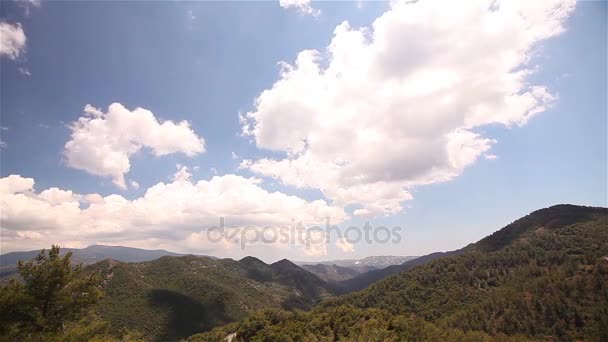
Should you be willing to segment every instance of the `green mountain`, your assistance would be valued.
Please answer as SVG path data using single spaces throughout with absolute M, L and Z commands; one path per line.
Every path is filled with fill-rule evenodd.
M 336 265 L 316 264 L 311 265 L 301 265 L 302 268 L 316 275 L 320 278 L 328 282 L 334 283 L 344 281 L 351 278 L 355 277 L 361 273 L 360 269 L 357 269 L 348 267 L 344 267 Z
M 279 311 L 267 311 L 254 314 L 239 322 L 191 337 L 189 341 L 210 341 L 232 334 L 233 340 L 410 340 L 479 341 L 510 340 L 608 341 L 608 209 L 563 205 L 559 205 L 533 212 L 474 244 L 467 246 L 457 254 L 442 257 L 389 277 L 370 286 L 366 290 L 327 300 L 308 313 L 291 313 Z
M 185 256 L 181 257 L 163 257 L 153 261 L 138 263 L 123 263 L 108 259 L 88 267 L 89 271 L 98 271 L 102 273 L 105 296 L 96 307 L 96 312 L 105 320 L 109 321 L 116 332 L 125 327 L 142 332 L 152 340 L 168 341 L 175 340 L 242 318 L 249 312 L 265 308 L 307 309 L 322 299 L 332 295 L 331 288 L 323 281 L 314 275 L 285 260 L 269 265 L 254 257 L 247 257 L 239 261 L 228 259 L 214 259 L 206 257 Z
M 421 259 L 415 256 L 371 256 L 361 259 L 347 259 L 319 262 L 296 262 L 299 266 L 316 275 L 328 282 L 335 284 L 337 289 L 342 293 L 357 291 L 362 289 L 368 286 L 372 283 L 391 275 L 425 262 L 430 261 L 433 256 L 426 256 Z
M 461 249 L 456 251 L 446 252 L 438 252 L 415 258 L 407 261 L 399 265 L 392 265 L 384 268 L 371 270 L 350 278 L 337 282 L 336 287 L 338 292 L 342 294 L 363 290 L 372 284 L 392 275 L 411 269 L 417 266 L 425 264 L 433 260 L 443 257 L 460 253 Z

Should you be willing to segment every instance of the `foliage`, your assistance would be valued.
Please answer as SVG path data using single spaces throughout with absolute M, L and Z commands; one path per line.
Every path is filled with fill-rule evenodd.
M 309 312 L 289 312 L 277 310 L 266 310 L 252 314 L 240 323 L 214 329 L 209 332 L 191 336 L 187 341 L 192 342 L 220 341 L 233 334 L 237 338 L 232 341 L 411 341 L 530 341 L 524 336 L 507 336 L 503 334 L 498 334 L 494 336 L 479 332 L 466 332 L 456 329 L 441 329 L 431 323 L 412 315 L 394 315 L 385 310 L 368 308 L 364 309 L 346 305 L 322 309 L 314 309 Z
M 206 257 L 186 256 L 182 257 L 165 257 L 149 262 L 127 264 L 109 260 L 90 266 L 90 271 L 101 271 L 106 295 L 95 308 L 96 312 L 110 322 L 116 328 L 127 328 L 144 332 L 150 340 L 177 340 L 205 330 L 243 318 L 249 312 L 266 308 L 309 308 L 321 299 L 330 295 L 330 290 L 322 280 L 286 260 L 269 265 L 256 258 L 248 257 L 238 261 L 227 259 L 214 259 Z
M 148 340 L 140 332 L 129 330 L 123 330 L 118 333 L 113 332 L 110 323 L 91 313 L 90 308 L 98 302 L 102 295 L 99 274 L 94 272 L 85 272 L 81 265 L 70 265 L 71 251 L 62 256 L 59 246 L 53 246 L 49 251 L 42 250 L 33 260 L 26 262 L 19 262 L 18 267 L 22 282 L 13 279 L 5 286 L 0 288 L 0 341 L 58 341 L 77 342 L 81 341 L 128 342 L 143 342 Z
M 95 273 L 84 274 L 82 266 L 78 265 L 73 268 L 70 264 L 71 253 L 67 253 L 64 257 L 59 255 L 60 246 L 54 246 L 47 252 L 43 249 L 36 258 L 28 262 L 19 262 L 18 267 L 23 283 L 13 280 L 0 290 L 0 317 L 2 324 L 0 328 L 4 331 L 10 329 L 31 333 L 54 333 L 60 331 L 67 322 L 77 319 L 82 315 L 86 308 L 97 302 L 102 294 L 98 287 L 99 278 Z
M 498 241 L 486 238 L 478 244 L 469 247 L 465 253 L 440 259 L 392 277 L 371 286 L 368 290 L 347 296 L 327 305 L 340 305 L 346 303 L 360 307 L 382 308 L 395 314 L 414 313 L 423 318 L 444 327 L 483 331 L 492 334 L 502 332 L 508 334 L 522 333 L 531 336 L 557 338 L 561 340 L 596 339 L 605 334 L 608 303 L 608 238 L 607 234 L 608 216 L 605 210 L 598 215 L 595 210 L 579 212 L 578 206 L 573 213 L 564 208 L 541 212 L 525 219 L 529 223 L 525 231 L 520 221 L 496 234 Z M 514 226 L 519 232 L 515 235 L 506 233 Z M 583 221 L 570 224 L 577 215 Z
M 236 340 L 253 341 L 306 341 L 343 340 L 448 341 L 525 340 L 529 339 L 569 341 L 573 340 L 608 341 L 608 210 L 603 208 L 591 208 L 561 205 L 537 211 L 519 220 L 475 244 L 466 247 L 460 253 L 440 258 L 385 279 L 360 292 L 326 300 L 309 312 L 284 313 L 264 312 L 253 314 L 239 322 L 191 337 L 189 341 L 216 341 L 236 332 Z

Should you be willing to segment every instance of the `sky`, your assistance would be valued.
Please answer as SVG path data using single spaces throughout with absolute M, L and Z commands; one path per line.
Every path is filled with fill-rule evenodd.
M 607 207 L 607 3 L 603 1 L 473 1 L 462 3 L 421 0 L 417 2 L 314 2 L 294 0 L 256 2 L 66 1 L 3 1 L 0 10 L 0 202 L 1 252 L 41 249 L 55 243 L 69 248 L 98 244 L 118 245 L 238 258 L 251 254 L 269 262 L 280 259 L 315 260 L 358 258 L 373 255 L 419 255 L 462 248 L 537 209 L 561 203 Z M 369 226 L 372 239 L 357 238 Z M 216 228 L 222 219 L 225 225 L 222 236 Z M 303 226 L 303 240 L 293 236 Z M 327 219 L 336 230 L 327 232 Z

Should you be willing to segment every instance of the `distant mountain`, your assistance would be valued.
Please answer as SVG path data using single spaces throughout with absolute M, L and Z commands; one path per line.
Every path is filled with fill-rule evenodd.
M 308 262 L 300 261 L 295 263 L 324 280 L 331 283 L 339 283 L 367 273 L 371 271 L 376 271 L 416 259 L 418 257 L 412 256 L 372 256 L 361 259 L 346 259 L 316 262 Z M 371 277 L 369 283 L 364 280 L 358 281 L 363 288 L 372 282 L 383 278 L 384 276 L 379 277 Z M 347 292 L 348 285 L 342 285 L 343 292 Z M 353 288 L 358 287 L 353 284 Z M 385 273 L 388 275 L 394 273 Z M 386 274 L 381 272 L 380 274 Z
M 360 259 L 344 259 L 315 262 L 296 261 L 295 263 L 301 266 L 306 265 L 314 265 L 318 264 L 329 265 L 334 265 L 342 267 L 346 267 L 356 269 L 362 272 L 366 272 L 370 270 L 384 268 L 393 265 L 398 265 L 410 260 L 417 258 L 417 256 L 371 256 Z
M 301 267 L 306 270 L 316 275 L 320 278 L 328 282 L 334 283 L 343 281 L 354 277 L 362 273 L 363 270 L 360 268 L 354 268 L 344 267 L 336 265 L 317 264 L 313 265 L 302 265 Z
M 323 299 L 332 296 L 332 288 L 324 281 L 287 260 L 282 260 L 270 265 L 254 257 L 246 257 L 238 261 L 230 259 L 214 259 L 207 257 L 188 256 L 176 257 L 166 256 L 152 261 L 137 263 L 123 263 L 108 259 L 90 266 L 88 270 L 101 272 L 104 278 L 104 287 L 106 294 L 97 307 L 98 314 L 110 322 L 117 332 L 124 327 L 141 331 L 152 340 L 159 341 L 179 340 L 196 332 L 204 331 L 212 327 L 242 318 L 249 312 L 265 308 L 307 309 Z
M 268 340 L 278 336 L 283 340 L 371 340 L 512 341 L 608 341 L 608 209 L 567 205 L 559 205 L 536 211 L 510 224 L 493 234 L 450 255 L 442 256 L 374 283 L 365 290 L 327 300 L 307 313 L 290 313 L 270 311 L 251 316 L 240 322 L 189 338 L 191 342 L 212 341 L 232 333 L 233 341 Z
M 80 249 L 74 248 L 61 248 L 61 254 L 63 255 L 69 252 L 73 252 L 72 261 L 77 263 L 92 264 L 105 259 L 112 259 L 124 262 L 140 262 L 152 260 L 165 256 L 179 256 L 184 254 L 175 253 L 164 250 L 149 250 L 137 248 L 117 246 L 93 245 L 88 247 Z M 0 267 L 16 265 L 19 260 L 27 261 L 33 259 L 41 250 L 33 250 L 35 251 L 12 252 L 0 255 Z
M 184 254 L 175 253 L 164 250 L 149 250 L 129 247 L 98 245 L 94 245 L 81 249 L 73 248 L 61 248 L 61 254 L 64 255 L 69 252 L 73 252 L 72 259 L 73 263 L 82 263 L 87 265 L 95 263 L 105 259 L 112 259 L 124 262 L 140 262 L 153 260 L 165 256 L 179 256 Z M 33 251 L 17 252 L 12 252 L 0 255 L 0 279 L 16 273 L 18 260 L 28 261 L 36 257 L 40 250 Z
M 447 256 L 460 253 L 460 249 L 455 251 L 447 252 L 438 252 L 415 258 L 398 265 L 393 265 L 380 269 L 376 269 L 362 273 L 356 276 L 342 280 L 337 283 L 337 291 L 342 294 L 362 290 L 374 283 L 387 277 L 413 268 L 417 266 L 422 265 L 436 259 Z

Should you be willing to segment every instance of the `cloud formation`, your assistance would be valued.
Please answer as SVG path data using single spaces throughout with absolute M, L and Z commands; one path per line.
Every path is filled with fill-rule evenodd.
M 319 189 L 337 206 L 357 205 L 354 215 L 393 214 L 402 211 L 402 202 L 411 198 L 410 189 L 418 186 L 451 180 L 490 151 L 496 140 L 479 132 L 486 125 L 521 126 L 538 113 L 545 111 L 556 98 L 544 86 L 529 83 L 528 77 L 536 68 L 530 64 L 539 43 L 562 32 L 563 24 L 576 5 L 573 0 L 527 1 L 479 1 L 451 2 L 423 0 L 415 2 L 393 2 L 390 9 L 374 21 L 372 27 L 352 28 L 347 21 L 336 27 L 333 38 L 325 51 L 301 50 L 293 64 L 283 62 L 279 80 L 255 98 L 255 108 L 243 117 L 243 134 L 253 138 L 258 148 L 284 152 L 284 157 L 242 161 L 241 167 L 297 187 Z
M 159 183 L 147 189 L 143 196 L 130 200 L 116 194 L 105 196 L 97 194 L 78 194 L 71 191 L 54 187 L 36 192 L 34 179 L 13 175 L 0 179 L 0 216 L 3 250 L 26 250 L 48 247 L 49 243 L 60 242 L 64 245 L 78 247 L 96 243 L 129 245 L 151 248 L 168 248 L 181 251 L 198 252 L 216 249 L 215 254 L 226 255 L 222 248 L 231 247 L 238 250 L 238 245 L 212 244 L 206 241 L 205 229 L 219 224 L 220 217 L 225 217 L 227 225 L 260 227 L 287 225 L 293 220 L 307 224 L 317 224 L 329 217 L 338 223 L 347 217 L 343 210 L 329 205 L 323 200 L 307 201 L 298 197 L 264 190 L 259 179 L 243 177 L 231 174 L 213 177 L 208 180 L 193 181 L 182 167 L 171 183 Z
M 279 0 L 279 5 L 283 8 L 287 9 L 292 8 L 296 9 L 302 13 L 307 14 L 314 16 L 320 15 L 320 10 L 314 9 L 311 5 L 311 0 Z
M 205 141 L 194 132 L 187 121 L 176 123 L 169 120 L 160 123 L 151 111 L 141 108 L 137 108 L 131 111 L 119 103 L 112 103 L 106 113 L 90 105 L 86 105 L 84 109 L 84 115 L 70 125 L 71 133 L 71 139 L 65 144 L 63 154 L 67 166 L 85 171 L 94 175 L 111 177 L 114 184 L 122 189 L 126 189 L 125 174 L 129 172 L 130 166 L 130 157 L 145 147 L 149 147 L 155 156 L 162 156 L 174 153 L 183 153 L 188 156 L 192 156 L 205 152 Z
M 14 60 L 24 53 L 27 38 L 22 28 L 20 22 L 14 25 L 4 22 L 0 22 L 0 56 L 5 56 L 10 59 Z

